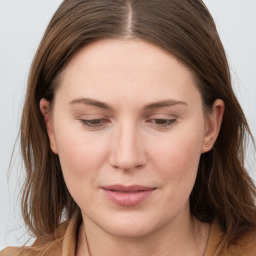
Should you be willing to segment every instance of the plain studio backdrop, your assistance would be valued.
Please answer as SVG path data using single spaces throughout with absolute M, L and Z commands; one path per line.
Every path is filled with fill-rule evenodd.
M 55 11 L 61 2 L 60 0 L 0 0 L 0 120 L 0 249 L 12 245 L 22 245 L 28 238 L 21 217 L 19 202 L 23 171 L 19 149 L 19 145 L 17 145 L 14 155 L 10 176 L 7 175 L 8 168 L 15 141 L 18 134 L 21 112 L 25 94 L 26 83 L 31 62 L 47 24 Z M 226 51 L 231 68 L 233 85 L 237 96 L 240 101 L 252 130 L 254 137 L 256 137 L 256 58 L 256 0 L 204 0 L 214 18 Z M 253 154 L 249 152 L 247 162 L 252 176 L 256 181 L 256 166 Z

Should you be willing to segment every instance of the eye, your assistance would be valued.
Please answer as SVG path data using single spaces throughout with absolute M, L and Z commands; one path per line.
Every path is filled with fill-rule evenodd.
M 155 119 L 153 120 L 152 120 L 155 124 L 160 125 L 169 125 L 176 120 L 172 119 Z
M 149 119 L 145 122 L 150 123 L 152 124 L 158 128 L 168 128 L 177 120 L 175 119 L 170 119 L 160 118 L 157 118 L 153 119 Z
M 153 119 L 152 122 L 157 125 L 162 126 L 168 126 L 172 124 L 175 120 L 176 119 Z
M 81 119 L 79 120 L 83 123 L 82 124 L 90 128 L 101 128 L 105 126 L 106 124 L 110 123 L 110 120 L 109 120 L 105 118 L 100 118 L 98 119 Z

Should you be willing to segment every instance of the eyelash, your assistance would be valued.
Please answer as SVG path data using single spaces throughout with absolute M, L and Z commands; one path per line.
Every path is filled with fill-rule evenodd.
M 80 119 L 81 123 L 87 127 L 93 129 L 98 129 L 102 128 L 107 124 L 111 122 L 111 121 L 105 118 L 99 118 L 97 119 Z M 157 127 L 158 128 L 162 129 L 166 129 L 173 125 L 176 120 L 176 119 L 155 118 L 156 119 L 148 119 L 147 118 L 146 123 L 150 123 Z
M 177 120 L 175 119 L 170 119 L 160 118 L 157 118 L 153 119 L 147 120 L 148 123 L 148 121 L 160 126 L 169 126 L 175 122 Z
M 82 124 L 90 128 L 100 128 L 104 126 L 105 124 L 110 123 L 110 121 L 104 118 L 101 118 L 97 119 L 81 119 L 79 120 L 83 123 Z

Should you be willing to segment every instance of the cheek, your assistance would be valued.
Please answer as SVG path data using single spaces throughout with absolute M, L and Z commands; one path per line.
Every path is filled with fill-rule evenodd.
M 166 187 L 180 191 L 181 194 L 184 193 L 190 194 L 194 184 L 196 177 L 200 158 L 201 154 L 201 150 L 203 138 L 203 126 L 195 125 L 194 129 L 191 128 L 191 126 L 186 126 L 182 127 L 169 136 L 169 138 L 165 138 L 161 144 L 160 142 L 158 147 L 154 149 L 151 155 L 154 156 L 154 168 L 160 171 L 163 176 L 165 183 L 171 183 Z
M 181 165 L 188 166 L 195 162 L 195 164 L 198 163 L 198 159 L 200 158 L 203 138 L 200 134 L 194 133 L 190 131 L 190 133 L 183 133 L 182 131 L 174 134 L 164 139 L 163 143 L 159 143 L 157 147 L 152 145 L 153 151 L 152 155 L 154 155 L 155 159 L 161 159 L 161 163 L 167 165 L 176 166 Z
M 72 127 L 65 126 L 65 128 L 62 126 L 56 126 L 56 142 L 61 166 L 64 178 L 68 187 L 71 192 L 74 187 L 85 189 L 89 185 L 85 186 L 85 184 L 94 184 L 97 176 L 101 170 L 102 165 L 106 157 L 106 146 L 103 140 L 84 132 L 81 128 L 79 130 Z
M 59 151 L 59 156 L 63 173 L 65 174 L 69 174 L 71 176 L 77 177 L 78 179 L 84 176 L 87 176 L 95 174 L 99 171 L 100 171 L 100 167 L 102 162 L 103 154 L 101 149 L 97 150 L 97 146 L 95 145 L 94 144 L 94 148 L 89 147 L 83 144 L 77 144 L 72 146 L 66 145 L 62 145 L 62 149 L 60 150 Z
M 91 139 L 88 137 L 83 137 L 77 133 L 74 135 L 69 135 L 62 137 L 60 133 L 57 139 L 57 144 L 59 152 L 59 157 L 63 175 L 65 182 L 70 194 L 79 206 L 86 205 L 90 204 L 94 194 L 93 193 L 98 183 L 98 178 L 101 172 L 103 163 L 105 157 L 102 143 L 96 140 L 92 143 L 90 143 Z
M 173 141 L 172 145 L 166 148 L 163 152 L 159 151 L 158 155 L 155 156 L 162 160 L 160 161 L 156 167 L 160 173 L 163 184 L 163 193 L 162 197 L 166 199 L 165 206 L 167 212 L 172 212 L 174 213 L 183 209 L 187 206 L 189 202 L 189 198 L 195 182 L 197 174 L 198 165 L 200 157 L 200 151 L 195 152 L 195 148 L 194 145 L 189 143 L 181 145 Z M 169 149 L 169 151 L 165 150 Z

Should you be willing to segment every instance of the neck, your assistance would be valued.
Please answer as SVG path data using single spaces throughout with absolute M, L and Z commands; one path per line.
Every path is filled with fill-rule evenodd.
M 83 222 L 80 228 L 77 249 L 77 256 L 99 256 L 103 255 L 108 256 L 129 256 L 138 255 L 142 256 L 146 255 L 159 256 L 168 256 L 172 255 L 179 256 L 203 256 L 205 251 L 209 232 L 209 225 L 201 222 L 190 216 L 188 218 L 175 221 L 167 224 L 152 233 L 139 238 L 123 237 L 113 235 L 102 230 L 97 226 L 89 221 L 86 221 L 85 228 Z

